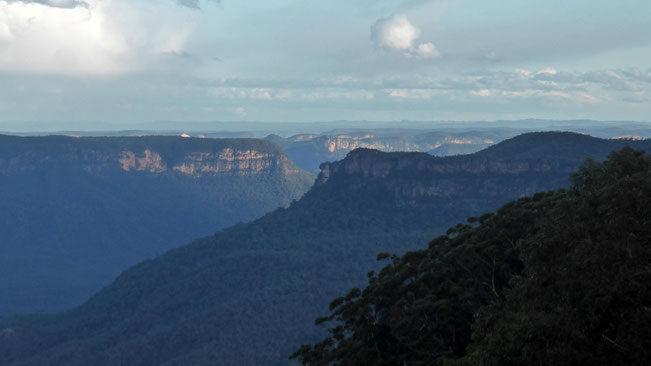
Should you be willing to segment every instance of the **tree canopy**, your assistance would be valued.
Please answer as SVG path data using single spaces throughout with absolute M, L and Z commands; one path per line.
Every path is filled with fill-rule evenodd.
M 409 252 L 401 257 L 382 253 L 378 258 L 390 262 L 377 274 L 370 272 L 367 288 L 354 290 L 330 303 L 330 315 L 315 320 L 317 324 L 332 323 L 328 337 L 313 345 L 304 345 L 291 356 L 306 365 L 348 364 L 404 365 L 643 365 L 651 358 L 651 158 L 640 151 L 626 148 L 611 154 L 607 161 L 600 163 L 589 160 L 571 176 L 571 189 L 541 193 L 506 204 L 494 214 L 486 214 L 450 229 L 446 234 L 431 241 L 427 249 Z

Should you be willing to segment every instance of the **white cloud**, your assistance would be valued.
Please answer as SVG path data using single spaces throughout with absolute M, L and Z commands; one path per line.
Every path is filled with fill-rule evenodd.
M 173 4 L 148 4 L 123 0 L 80 0 L 6 1 L 0 0 L 0 71 L 43 74 L 86 75 L 106 75 L 148 69 L 167 53 L 182 53 L 187 39 L 194 28 L 196 21 L 195 12 L 178 10 Z
M 418 44 L 417 41 L 421 35 L 421 30 L 412 24 L 406 14 L 395 14 L 389 17 L 377 20 L 371 28 L 371 38 L 376 46 L 390 50 L 403 52 L 407 56 L 423 58 L 436 58 L 440 57 L 440 53 L 432 42 L 427 42 Z
M 628 103 L 644 103 L 648 102 L 643 84 L 644 80 L 644 73 L 636 69 L 630 69 L 625 71 L 617 70 L 604 70 L 581 73 L 562 71 L 547 67 L 539 71 L 533 72 L 522 69 L 511 71 L 487 72 L 482 75 L 469 77 L 465 81 L 456 79 L 443 83 L 440 87 L 444 88 L 449 87 L 467 91 L 468 95 L 489 98 L 497 102 L 527 100 L 538 100 L 542 102 L 561 102 L 566 104 L 583 105 L 604 105 L 620 101 Z
M 8 25 L 3 23 L 0 23 L 0 42 L 5 41 L 12 41 L 14 38 L 14 36 L 10 29 Z
M 517 69 L 516 68 L 515 73 L 519 78 L 526 78 L 526 79 L 530 78 L 531 74 L 531 72 L 527 70 L 523 69 Z
M 596 104 L 600 102 L 600 99 L 588 93 L 579 93 L 578 95 L 584 102 L 592 104 Z
M 421 100 L 427 100 L 431 99 L 436 96 L 448 95 L 448 92 L 444 90 L 427 89 L 415 88 L 410 89 L 390 89 L 386 90 L 387 94 L 391 97 L 398 99 Z
M 555 75 L 559 72 L 555 69 L 550 67 L 547 67 L 537 72 L 536 75 Z
M 245 108 L 240 106 L 241 107 L 236 107 L 233 111 L 234 114 L 240 117 L 244 117 L 247 116 L 247 112 Z
M 80 6 L 87 6 L 87 3 L 83 0 L 6 0 L 6 2 L 11 3 L 28 3 L 41 4 L 46 6 L 62 8 L 74 8 Z
M 311 102 L 328 101 L 370 101 L 375 97 L 374 93 L 363 89 L 348 89 L 330 88 L 308 89 L 298 88 L 300 89 L 278 89 L 274 94 L 277 100 L 290 102 L 293 101 Z
M 214 96 L 219 98 L 232 99 L 242 99 L 265 100 L 271 100 L 272 98 L 271 93 L 265 88 L 249 88 L 227 87 L 215 87 L 210 90 L 210 94 Z
M 531 89 L 524 90 L 520 90 L 516 91 L 505 90 L 501 92 L 502 96 L 514 98 L 531 98 L 533 97 L 542 98 L 572 99 L 571 95 L 565 92 L 559 91 L 547 91 Z
M 222 86 L 210 88 L 209 94 L 218 98 L 232 100 L 259 100 L 283 102 L 308 102 L 331 101 L 369 101 L 375 98 L 375 93 L 363 89 L 349 88 L 335 88 L 331 87 L 309 88 L 275 88 L 253 87 L 231 87 Z
M 11 3 L 28 3 L 41 4 L 47 6 L 61 8 L 74 8 L 80 6 L 84 7 L 88 6 L 88 1 L 84 0 L 5 0 L 6 2 Z M 197 10 L 200 9 L 199 2 L 200 4 L 200 0 L 176 0 L 177 5 L 186 7 Z M 205 0 L 211 2 L 220 3 L 220 0 Z
M 471 94 L 477 96 L 485 97 L 489 97 L 493 95 L 493 91 L 492 91 L 488 89 L 482 89 L 478 91 L 471 91 Z
M 405 14 L 395 14 L 390 17 L 378 20 L 372 27 L 371 31 L 373 41 L 379 46 L 401 51 L 408 50 L 412 48 L 415 41 L 420 37 L 421 31 L 411 24 L 409 20 Z
M 423 58 L 436 58 L 440 57 L 440 53 L 436 48 L 434 44 L 430 42 L 426 43 L 422 43 L 417 46 L 413 52 L 413 54 Z

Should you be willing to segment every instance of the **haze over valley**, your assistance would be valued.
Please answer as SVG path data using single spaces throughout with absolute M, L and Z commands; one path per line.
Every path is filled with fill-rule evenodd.
M 651 352 L 651 1 L 636 1 L 330 0 L 0 0 L 0 366 L 342 365 L 523 366 L 535 365 L 648 366 Z

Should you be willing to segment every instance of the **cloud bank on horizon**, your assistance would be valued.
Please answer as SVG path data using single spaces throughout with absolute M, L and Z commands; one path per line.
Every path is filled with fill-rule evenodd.
M 477 0 L 334 0 L 326 3 L 313 0 L 245 1 L 215 0 L 0 0 L 0 117 L 0 122 L 104 120 L 120 122 L 162 120 L 263 120 L 276 121 L 353 120 L 477 120 L 530 118 L 648 120 L 651 112 L 651 19 L 651 3 L 639 1 L 531 1 L 505 0 L 498 4 Z

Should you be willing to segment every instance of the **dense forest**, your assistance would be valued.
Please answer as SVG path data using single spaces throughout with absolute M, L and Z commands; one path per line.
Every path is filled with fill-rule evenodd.
M 647 365 L 651 357 L 651 157 L 640 151 L 626 148 L 613 154 L 603 164 L 589 160 L 572 175 L 570 189 L 541 193 L 506 204 L 496 212 L 470 218 L 430 242 L 427 249 L 409 252 L 401 256 L 380 254 L 377 259 L 390 262 L 377 273 L 370 272 L 367 287 L 354 289 L 330 303 L 331 314 L 317 319 L 316 324 L 332 324 L 327 338 L 313 345 L 305 345 L 292 356 L 306 365 L 445 365 L 449 366 L 484 365 Z
M 296 168 L 278 146 L 263 140 L 253 139 L 186 139 L 179 137 L 97 137 L 77 138 L 61 136 L 21 137 L 0 135 L 0 297 L 0 316 L 64 310 L 80 304 L 117 277 L 119 273 L 131 266 L 201 236 L 209 235 L 226 227 L 257 218 L 300 197 L 313 184 L 314 176 Z M 199 163 L 197 157 L 213 160 L 203 164 L 230 169 L 228 158 L 244 158 L 252 151 L 265 158 L 252 169 L 197 175 L 184 174 L 172 167 Z M 219 159 L 220 152 L 243 152 L 238 156 Z
M 538 133 L 519 136 L 472 155 L 441 158 L 422 153 L 386 153 L 364 149 L 352 151 L 343 161 L 324 164 L 315 184 L 302 198 L 255 221 L 234 226 L 134 266 L 83 305 L 64 314 L 0 320 L 0 364 L 17 365 L 63 364 L 70 365 L 185 365 L 208 364 L 235 365 L 287 365 L 289 356 L 303 343 L 316 344 L 328 334 L 323 327 L 314 327 L 314 318 L 327 313 L 330 300 L 366 283 L 368 271 L 377 271 L 376 283 L 388 286 L 382 279 L 405 273 L 399 262 L 385 271 L 375 259 L 378 252 L 402 254 L 426 246 L 427 242 L 469 216 L 478 216 L 479 221 L 498 224 L 506 216 L 480 216 L 518 198 L 532 196 L 499 211 L 512 210 L 512 235 L 520 235 L 518 230 L 528 230 L 527 217 L 518 217 L 522 206 L 552 200 L 556 194 L 532 195 L 536 192 L 570 187 L 569 175 L 589 156 L 602 161 L 612 151 L 628 144 L 650 151 L 649 142 L 603 140 L 571 133 Z M 407 316 L 420 314 L 417 307 L 408 307 L 398 338 L 427 343 L 438 339 L 457 355 L 464 355 L 462 344 L 471 338 L 465 316 L 491 298 L 467 298 L 466 286 L 485 287 L 481 279 L 461 283 L 462 304 L 451 303 L 445 312 L 460 316 L 445 322 L 440 338 L 418 339 Z M 487 227 L 474 223 L 457 227 L 433 246 L 441 251 L 474 232 L 478 242 L 503 240 Z M 507 254 L 514 260 L 495 268 L 495 290 L 501 298 L 511 275 L 524 268 L 515 248 Z M 470 265 L 477 266 L 472 248 L 461 247 L 456 254 Z M 395 293 L 387 294 L 387 307 L 404 292 L 397 286 Z M 501 259 L 500 247 L 489 247 L 484 254 Z M 441 284 L 442 291 L 460 291 L 451 280 Z M 424 262 L 429 256 L 417 251 L 405 257 Z M 437 326 L 422 322 L 416 332 L 435 330 Z M 354 294 L 340 304 L 352 304 L 360 299 Z M 395 344 L 397 353 L 404 352 L 402 343 L 386 343 L 389 348 Z M 427 295 L 413 289 L 414 300 Z M 299 356 L 310 360 L 310 348 Z M 458 276 L 457 269 L 449 268 L 450 276 Z M 333 348 L 317 346 L 315 353 Z M 430 306 L 431 297 L 419 304 Z M 366 310 L 352 306 L 345 309 Z M 491 289 L 486 296 L 495 296 Z

